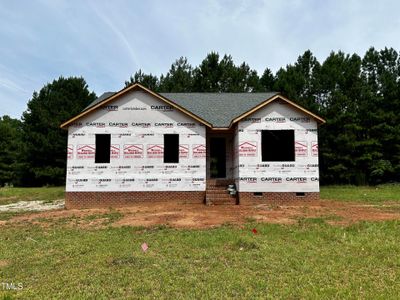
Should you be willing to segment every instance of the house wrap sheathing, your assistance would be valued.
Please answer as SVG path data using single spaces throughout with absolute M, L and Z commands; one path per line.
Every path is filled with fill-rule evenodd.
M 98 99 L 80 114 L 60 126 L 68 131 L 66 191 L 66 207 L 110 206 L 143 201 L 177 201 L 185 203 L 212 203 L 224 198 L 233 199 L 236 204 L 266 203 L 270 201 L 289 201 L 297 199 L 313 199 L 319 197 L 318 146 L 318 126 L 323 120 L 276 93 L 252 94 L 189 94 L 158 94 L 136 84 L 115 93 L 108 93 Z M 286 131 L 290 137 L 293 132 L 293 140 L 285 141 L 294 157 L 284 161 L 268 161 L 268 157 L 279 153 L 269 154 L 270 147 L 281 147 L 279 138 L 274 146 L 274 134 L 281 130 Z M 96 163 L 96 140 L 100 134 L 109 138 L 110 144 L 106 152 L 109 161 Z M 167 162 L 165 155 L 165 135 L 177 135 L 176 162 Z M 225 191 L 229 186 L 230 192 Z

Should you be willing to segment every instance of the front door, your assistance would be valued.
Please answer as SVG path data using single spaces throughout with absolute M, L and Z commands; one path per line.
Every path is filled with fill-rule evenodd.
M 217 137 L 213 138 L 210 138 L 210 177 L 213 178 L 225 178 L 226 176 L 226 143 L 225 138 Z

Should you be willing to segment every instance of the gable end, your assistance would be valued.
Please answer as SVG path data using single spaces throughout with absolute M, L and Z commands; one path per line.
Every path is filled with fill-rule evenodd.
M 68 125 L 82 117 L 87 115 L 98 108 L 117 99 L 130 91 L 141 90 L 150 94 L 169 105 L 173 107 L 201 123 L 211 128 L 212 126 L 211 124 L 189 111 L 172 101 L 146 88 L 138 83 L 137 83 L 125 88 L 118 92 L 88 108 L 76 116 L 72 118 L 60 125 L 60 128 L 65 129 L 69 126 Z
M 313 118 L 318 122 L 316 123 L 323 124 L 327 122 L 324 119 L 309 111 L 297 104 L 293 102 L 281 95 L 276 95 L 260 104 L 255 107 L 232 120 L 230 127 L 235 123 L 236 123 L 252 114 L 262 108 L 266 106 L 274 101 L 281 100 L 301 111 L 307 115 Z

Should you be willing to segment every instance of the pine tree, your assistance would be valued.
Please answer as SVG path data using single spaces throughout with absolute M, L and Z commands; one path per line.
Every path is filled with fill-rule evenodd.
M 159 79 L 155 75 L 143 73 L 141 69 L 134 74 L 134 75 L 130 77 L 128 81 L 125 81 L 125 87 L 129 86 L 135 83 L 139 83 L 145 87 L 149 88 L 150 90 L 158 92 L 159 90 L 159 84 L 160 86 Z
M 84 108 L 96 98 L 94 93 L 89 92 L 87 84 L 83 78 L 70 77 L 66 78 L 61 77 L 44 86 L 38 93 L 34 92 L 32 98 L 28 103 L 28 109 L 23 114 L 22 120 L 23 140 L 25 145 L 24 149 L 22 162 L 24 166 L 21 180 L 23 185 L 60 185 L 65 183 L 67 138 L 67 131 L 59 128 L 60 124 L 79 113 Z
M 299 104 L 312 111 L 317 112 L 319 107 L 316 101 L 316 95 L 318 88 L 316 77 L 319 73 L 320 65 L 317 59 L 313 55 L 309 49 L 303 55 L 299 56 L 295 64 L 293 65 L 288 65 L 284 68 L 279 69 L 276 75 L 276 79 L 274 87 L 274 90 L 279 91 L 290 99 L 295 99 Z
M 400 82 L 399 78 L 400 74 L 399 54 L 393 49 L 386 48 L 378 52 L 374 48 L 370 48 L 366 53 L 362 61 L 363 67 L 362 77 L 364 81 L 363 100 L 362 106 L 360 106 L 360 112 L 363 116 L 361 125 L 364 129 L 365 133 L 365 141 L 368 142 L 368 148 L 365 155 L 370 158 L 365 167 L 368 171 L 369 178 L 371 183 L 376 183 L 385 182 L 391 180 L 400 180 L 400 127 L 399 123 L 400 119 Z
M 275 83 L 275 77 L 272 72 L 269 68 L 266 68 L 263 73 L 259 80 L 260 88 L 259 92 L 260 91 L 267 92 L 273 91 Z
M 21 168 L 20 163 L 20 152 L 23 146 L 22 141 L 22 124 L 19 120 L 10 118 L 10 117 L 6 115 L 0 118 L 0 187 L 6 184 L 11 185 L 19 185 L 19 176 L 18 172 Z
M 188 92 L 192 91 L 193 79 L 192 75 L 193 71 L 192 66 L 188 62 L 186 57 L 181 57 L 172 64 L 170 69 L 168 73 L 167 73 L 164 78 L 163 74 L 160 79 L 160 91 L 165 92 Z
M 194 73 L 193 92 L 220 92 L 220 84 L 221 72 L 219 62 L 219 54 L 215 52 L 210 52 L 206 57 L 199 66 L 195 68 Z

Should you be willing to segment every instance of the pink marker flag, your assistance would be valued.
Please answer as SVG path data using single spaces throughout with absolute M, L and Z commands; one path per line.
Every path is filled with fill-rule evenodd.
M 257 234 L 257 230 L 254 228 L 253 227 L 252 232 L 255 234 Z
M 148 250 L 148 246 L 147 243 L 143 243 L 141 246 L 141 247 L 144 253 L 145 252 Z

